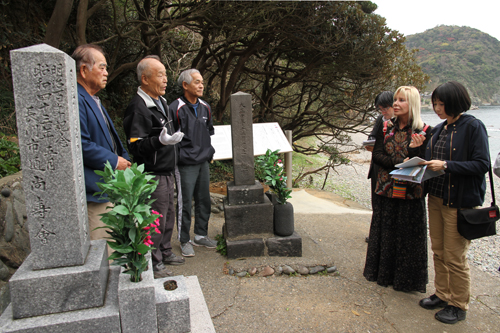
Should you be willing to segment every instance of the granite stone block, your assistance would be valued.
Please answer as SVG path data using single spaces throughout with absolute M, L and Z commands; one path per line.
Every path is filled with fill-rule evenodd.
M 109 278 L 107 282 L 107 289 L 105 301 L 103 306 L 87 309 L 40 316 L 13 320 L 12 304 L 6 309 L 0 318 L 0 332 L 11 333 L 92 333 L 98 332 L 115 333 L 121 332 L 120 321 L 120 317 L 118 305 L 118 279 L 120 271 L 120 267 L 111 267 L 109 270 Z
M 62 51 L 45 44 L 41 44 L 10 51 L 11 59 L 13 84 L 19 143 L 23 174 L 23 185 L 26 201 L 26 210 L 29 227 L 32 260 L 31 269 L 37 270 L 60 267 L 83 265 L 90 245 L 81 145 L 75 62 L 72 58 Z
M 173 276 L 154 280 L 155 289 L 156 307 L 158 331 L 160 333 L 182 333 L 191 331 L 190 306 L 190 302 L 186 282 L 186 278 L 183 276 Z M 176 289 L 168 291 L 164 284 L 167 283 L 167 286 L 176 285 Z
M 205 299 L 197 276 L 186 276 L 186 282 L 190 305 L 191 332 L 195 333 L 216 333 Z
M 156 310 L 155 303 L 155 292 L 154 279 L 151 260 L 149 260 L 149 269 L 142 274 L 142 281 L 138 282 L 130 282 L 130 274 L 121 273 L 119 277 L 118 297 L 119 303 L 121 325 L 123 333 L 134 333 L 138 332 L 145 333 L 158 333 Z
M 252 117 L 252 99 L 250 94 L 239 92 L 231 95 L 230 105 L 231 109 L 231 126 L 232 148 L 233 159 L 234 181 L 235 185 L 254 185 L 255 179 L 253 138 Z
M 275 237 L 266 239 L 266 244 L 268 251 L 268 256 L 298 257 L 302 257 L 302 239 L 300 235 L 295 231 L 292 235 L 284 237 Z
M 243 257 L 264 256 L 265 254 L 265 246 L 263 238 L 255 238 L 257 239 L 235 240 L 237 241 L 226 240 L 227 256 L 228 259 L 234 259 Z
M 274 233 L 273 220 L 273 206 L 267 197 L 263 196 L 265 203 L 248 205 L 229 205 L 227 199 L 224 200 L 225 224 L 227 233 L 226 238 L 234 238 L 240 236 L 260 234 L 267 235 L 271 235 Z
M 15 319 L 37 316 L 46 314 L 63 312 L 95 307 L 103 305 L 109 270 L 109 264 L 107 258 L 107 248 L 105 240 L 92 241 L 84 265 L 40 270 L 33 270 L 34 253 L 30 254 L 9 281 L 11 294 L 12 310 Z
M 264 194 L 263 187 L 258 181 L 254 181 L 254 185 L 235 185 L 233 181 L 229 181 L 227 184 L 227 197 L 229 205 L 238 205 L 255 204 L 264 203 Z

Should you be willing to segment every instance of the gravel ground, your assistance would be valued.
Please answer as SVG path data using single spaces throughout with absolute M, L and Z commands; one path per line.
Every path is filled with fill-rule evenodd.
M 329 190 L 346 198 L 358 202 L 371 210 L 370 182 L 367 178 L 371 153 L 363 149 L 357 154 L 352 154 L 350 157 L 353 165 L 344 165 L 336 168 L 334 172 L 331 172 L 325 190 Z M 468 254 L 469 263 L 491 274 L 496 277 L 500 278 L 500 224 L 497 220 L 497 231 L 498 235 L 475 240 L 472 241 Z M 324 178 L 316 176 L 310 185 L 316 188 L 321 188 Z M 495 196 L 498 200 L 500 193 L 500 179 L 494 176 L 495 186 L 494 185 Z M 491 202 L 491 191 L 488 183 L 484 206 L 489 206 Z M 359 134 L 352 137 L 352 140 L 357 143 L 361 143 L 367 136 Z M 489 183 L 489 178 L 487 175 L 487 180 Z

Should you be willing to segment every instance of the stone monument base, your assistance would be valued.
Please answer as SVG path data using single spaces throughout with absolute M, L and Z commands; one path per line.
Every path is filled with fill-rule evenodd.
M 0 332 L 11 333 L 38 333 L 42 332 L 61 333 L 68 333 L 121 332 L 118 292 L 118 288 L 120 272 L 120 267 L 110 266 L 108 286 L 104 303 L 101 307 L 20 319 L 13 319 L 12 305 L 9 305 L 0 318 Z M 158 289 L 157 284 L 167 280 L 174 280 L 178 282 L 178 290 L 172 294 L 160 295 L 156 299 L 157 314 L 160 327 L 168 326 L 168 332 L 187 332 L 186 328 L 190 326 L 190 333 L 216 333 L 200 286 L 196 276 L 176 276 L 154 281 L 155 289 Z M 179 310 L 166 313 L 157 311 L 175 306 L 181 304 L 182 316 L 173 321 L 167 323 L 166 318 L 172 316 L 179 316 Z M 188 304 L 189 314 L 184 313 Z
M 268 198 L 261 192 L 262 203 L 256 204 L 229 205 L 227 198 L 224 201 L 224 212 L 226 225 L 225 230 L 227 235 L 226 239 L 232 239 L 240 236 L 244 236 L 254 234 L 274 234 L 273 227 L 273 213 L 274 207 Z
M 227 255 L 228 259 L 235 259 L 245 257 L 270 256 L 297 257 L 302 257 L 302 237 L 296 232 L 289 236 L 283 237 L 277 236 L 266 238 L 255 238 L 231 240 L 226 237 L 227 233 L 225 231 L 225 224 L 223 227 L 223 232 L 226 242 Z
M 113 332 L 121 332 L 120 321 L 120 317 L 118 305 L 118 279 L 120 272 L 120 267 L 115 266 L 110 268 L 109 273 L 108 286 L 105 300 L 103 306 L 89 309 L 39 316 L 21 319 L 13 319 L 12 303 L 9 305 L 0 318 L 0 331 L 5 333 L 10 332 L 23 333 L 27 332 L 76 333 Z
M 23 318 L 103 306 L 104 301 L 109 269 L 106 244 L 105 240 L 92 241 L 84 265 L 38 270 L 33 270 L 33 261 L 35 257 L 30 254 L 9 281 L 12 311 L 15 319 Z
M 154 279 L 152 268 L 142 273 L 142 282 L 136 283 L 130 282 L 130 275 L 121 273 L 123 267 L 108 265 L 106 244 L 105 240 L 91 241 L 88 261 L 95 262 L 96 258 L 91 257 L 101 257 L 106 269 L 106 279 L 102 281 L 102 274 L 94 273 L 94 280 L 84 282 L 90 285 L 103 286 L 102 294 L 106 296 L 99 306 L 83 309 L 16 319 L 14 315 L 14 307 L 12 302 L 0 317 L 0 332 L 32 333 L 47 332 L 55 333 L 134 332 L 199 332 L 216 333 L 200 286 L 196 276 L 190 277 L 178 276 Z M 72 298 L 58 289 L 56 285 L 52 286 L 50 272 L 57 271 L 73 270 L 88 271 L 84 266 L 60 268 L 34 272 L 45 275 L 40 280 L 46 279 L 45 284 L 35 279 L 27 279 L 36 286 L 47 289 L 47 283 L 51 286 L 54 300 L 59 304 L 60 294 Z M 27 303 L 26 307 L 41 308 L 36 302 Z M 82 279 L 78 272 L 73 277 L 77 282 Z M 168 288 L 165 283 L 169 284 L 173 283 L 176 288 Z M 149 267 L 153 266 L 149 255 Z M 36 301 L 44 303 L 37 296 Z M 143 310 L 148 310 L 147 316 Z M 27 274 L 22 272 L 21 276 Z

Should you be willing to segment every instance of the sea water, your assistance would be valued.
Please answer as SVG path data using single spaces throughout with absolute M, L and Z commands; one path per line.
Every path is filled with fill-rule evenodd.
M 467 113 L 472 115 L 479 119 L 483 122 L 486 127 L 488 134 L 489 143 L 491 160 L 493 164 L 497 156 L 500 151 L 500 106 L 482 106 L 478 108 L 480 109 L 466 111 Z M 427 110 L 423 109 L 421 112 L 421 116 L 423 121 L 431 126 L 435 126 L 443 121 L 435 114 L 433 110 Z

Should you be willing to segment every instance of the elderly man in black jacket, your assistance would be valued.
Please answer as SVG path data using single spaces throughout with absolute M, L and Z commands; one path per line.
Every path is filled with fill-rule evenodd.
M 158 182 L 158 186 L 151 197 L 156 200 L 152 205 L 152 209 L 157 211 L 161 214 L 159 227 L 161 234 L 152 235 L 153 246 L 152 255 L 153 270 L 155 278 L 160 278 L 173 274 L 163 264 L 177 265 L 184 264 L 184 258 L 176 256 L 172 251 L 171 238 L 175 221 L 174 196 L 174 176 L 176 164 L 176 152 L 175 145 L 182 140 L 183 132 L 174 133 L 167 102 L 163 97 L 167 84 L 167 77 L 165 67 L 157 56 L 147 56 L 138 63 L 137 70 L 138 79 L 141 84 L 126 110 L 124 118 L 124 127 L 127 138 L 128 147 L 136 163 L 145 165 L 145 171 L 153 174 Z

